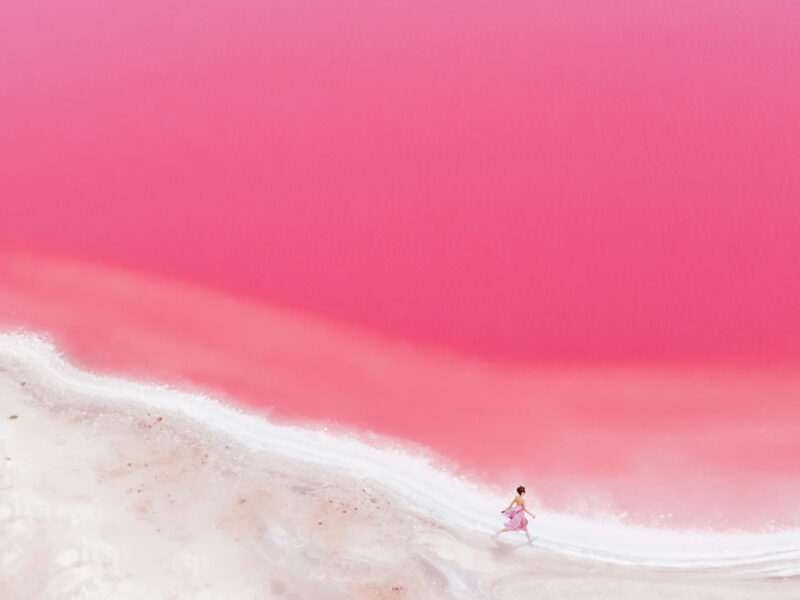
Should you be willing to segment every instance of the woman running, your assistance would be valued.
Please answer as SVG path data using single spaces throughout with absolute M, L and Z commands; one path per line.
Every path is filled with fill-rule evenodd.
M 524 498 L 526 491 L 524 486 L 519 486 L 516 490 L 517 494 L 507 508 L 500 512 L 509 519 L 503 528 L 496 533 L 496 537 L 502 533 L 510 531 L 525 531 L 529 544 L 533 541 L 527 529 L 528 521 L 524 514 L 527 513 L 532 519 L 536 517 L 526 509 L 525 500 Z

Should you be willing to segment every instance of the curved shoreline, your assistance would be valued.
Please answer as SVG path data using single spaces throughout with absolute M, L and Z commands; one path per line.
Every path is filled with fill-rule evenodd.
M 368 479 L 438 521 L 477 533 L 489 533 L 500 521 L 494 517 L 503 500 L 488 489 L 435 468 L 425 456 L 407 452 L 400 443 L 385 440 L 380 449 L 366 444 L 355 435 L 333 435 L 321 430 L 273 424 L 262 416 L 246 414 L 201 395 L 99 375 L 77 369 L 61 358 L 53 347 L 34 335 L 4 334 L 0 336 L 0 368 L 16 380 L 26 380 L 28 392 L 66 393 L 84 403 L 111 403 L 181 415 L 203 428 L 225 435 L 253 449 L 310 465 L 340 470 L 353 476 Z M 676 531 L 654 529 L 538 511 L 539 518 L 534 523 L 538 547 L 560 553 L 611 563 L 658 567 L 691 568 L 730 567 L 742 573 L 786 577 L 800 574 L 800 531 L 790 530 L 769 533 Z M 458 510 L 440 499 L 454 493 L 459 499 Z
M 624 520 L 657 528 L 772 531 L 774 527 L 800 527 L 796 498 L 800 496 L 800 421 L 794 407 L 800 384 L 799 365 L 675 364 L 519 365 L 486 362 L 438 348 L 419 346 L 346 324 L 146 273 L 60 256 L 0 252 L 0 330 L 40 331 L 71 359 L 89 371 L 173 384 L 181 389 L 198 390 L 250 411 L 270 410 L 272 422 L 329 424 L 374 433 L 434 451 L 438 464 L 493 484 L 526 481 L 545 506 L 581 515 L 627 515 Z M 524 440 L 526 451 L 508 460 L 508 440 Z

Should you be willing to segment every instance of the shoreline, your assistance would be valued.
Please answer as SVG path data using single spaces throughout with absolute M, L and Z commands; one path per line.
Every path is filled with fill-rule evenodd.
M 199 505 L 210 521 L 233 518 L 236 525 L 223 537 L 232 557 L 242 554 L 237 545 L 246 532 L 261 531 L 260 537 L 248 537 L 250 551 L 228 565 L 237 572 L 265 552 L 282 565 L 296 552 L 302 559 L 324 530 L 317 557 L 334 581 L 350 576 L 341 597 L 390 593 L 401 599 L 400 590 L 379 591 L 393 577 L 412 598 L 425 598 L 431 578 L 462 597 L 505 597 L 507 586 L 540 585 L 543 579 L 565 585 L 559 574 L 566 569 L 580 586 L 589 579 L 634 581 L 661 590 L 688 585 L 702 598 L 703 588 L 730 587 L 727 597 L 734 599 L 743 579 L 753 582 L 762 598 L 779 597 L 800 571 L 800 533 L 791 530 L 777 534 L 717 534 L 691 540 L 692 532 L 660 532 L 638 528 L 639 543 L 650 548 L 672 536 L 684 545 L 672 547 L 672 565 L 664 548 L 648 557 L 621 554 L 621 547 L 594 548 L 591 542 L 612 532 L 601 524 L 536 510 L 532 533 L 539 538 L 532 549 L 509 538 L 498 543 L 490 539 L 491 527 L 501 525 L 497 505 L 504 500 L 433 467 L 423 457 L 367 446 L 354 437 L 333 436 L 325 432 L 271 424 L 263 417 L 246 414 L 197 395 L 92 374 L 70 366 L 40 339 L 17 335 L 1 335 L 0 368 L 4 408 L 19 418 L 3 419 L 2 438 L 7 454 L 13 444 L 23 443 L 19 431 L 27 430 L 24 446 L 13 453 L 29 453 L 32 469 L 5 475 L 2 514 L 8 526 L 19 520 L 18 507 L 31 503 L 17 477 L 30 482 L 30 497 L 43 497 L 37 486 L 47 485 L 47 466 L 64 454 L 73 472 L 97 481 L 84 483 L 96 491 L 52 490 L 56 508 L 63 503 L 62 517 L 70 521 L 70 502 L 62 499 L 78 496 L 104 510 L 147 492 L 129 492 L 127 462 L 160 493 L 148 503 L 133 504 L 115 518 L 134 530 L 156 514 L 180 515 L 164 497 L 179 493 L 173 483 L 184 480 L 183 488 L 210 489 L 207 500 Z M 336 561 L 355 552 L 349 561 L 382 565 L 365 584 L 361 573 Z M 56 570 L 75 571 L 81 551 L 72 548 L 55 557 Z M 360 509 L 326 516 L 329 528 L 314 530 L 315 514 L 326 511 L 326 503 Z M 187 524 L 177 517 L 173 543 L 177 552 L 184 552 Z M 271 513 L 259 497 L 264 495 L 284 509 L 267 523 L 258 515 Z M 287 589 L 294 576 L 283 566 L 273 576 Z M 392 565 L 410 561 L 418 566 L 409 572 L 392 570 Z M 385 564 L 375 556 L 386 552 L 403 554 Z M 687 542 L 697 550 L 706 547 L 706 555 L 687 556 Z M 582 525 L 587 528 L 580 547 L 574 527 Z M 249 517 L 239 520 L 229 515 L 246 507 Z M 9 552 L 6 542 L 2 556 L 9 579 Z M 364 539 L 372 539 L 372 551 L 363 556 Z M 295 513 L 292 507 L 305 502 L 314 507 Z M 196 544 L 206 552 L 211 541 L 201 537 Z M 142 549 L 161 541 L 145 536 Z M 61 448 L 48 445 L 47 439 L 64 440 Z M 619 539 L 626 526 L 615 525 L 614 534 Z M 125 453 L 150 457 L 126 461 Z M 232 496 L 247 494 L 239 507 Z M 381 516 L 368 512 L 379 502 Z M 419 548 L 429 548 L 422 560 L 417 557 Z M 108 572 L 99 586 L 108 591 Z M 116 450 L 116 467 L 107 463 Z M 154 578 L 168 585 L 168 575 Z M 731 553 L 747 546 L 751 552 Z M 60 433 L 48 437 L 48 427 Z M 114 494 L 105 495 L 110 483 Z M 162 531 L 171 527 L 159 521 Z
M 792 411 L 800 378 L 788 364 L 770 371 L 733 365 L 515 365 L 489 363 L 433 348 L 420 347 L 320 317 L 234 297 L 215 290 L 167 280 L 148 273 L 123 270 L 70 258 L 0 252 L 0 274 L 4 284 L 0 300 L 0 330 L 41 332 L 73 362 L 94 373 L 115 373 L 139 381 L 165 382 L 266 415 L 272 423 L 302 423 L 341 432 L 371 432 L 368 442 L 409 447 L 443 469 L 480 481 L 517 485 L 525 480 L 544 506 L 593 520 L 601 513 L 608 522 L 637 523 L 653 528 L 772 531 L 777 527 L 799 527 L 797 463 L 797 416 Z M 507 446 L 510 439 L 524 440 L 527 451 L 509 460 Z M 454 411 L 462 411 L 456 428 L 451 427 Z

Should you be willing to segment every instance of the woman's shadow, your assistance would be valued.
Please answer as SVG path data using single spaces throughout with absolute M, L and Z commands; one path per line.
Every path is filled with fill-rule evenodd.
M 494 538 L 494 545 L 491 551 L 494 556 L 499 559 L 516 555 L 520 550 L 534 548 L 538 536 L 532 536 L 531 539 L 534 543 L 528 543 L 527 540 L 522 540 L 517 543 L 516 540 L 509 539 L 507 540 L 503 540 L 502 535 Z

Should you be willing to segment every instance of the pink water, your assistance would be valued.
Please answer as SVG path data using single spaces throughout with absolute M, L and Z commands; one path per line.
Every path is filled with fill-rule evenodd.
M 800 464 L 797 361 L 800 356 L 800 212 L 800 115 L 800 7 L 794 2 L 500 2 L 148 2 L 120 5 L 88 0 L 37 2 L 9 0 L 0 9 L 0 238 L 4 247 L 0 297 L 3 324 L 51 330 L 69 353 L 90 366 L 207 386 L 292 418 L 328 419 L 421 442 L 494 480 L 502 480 L 509 464 L 541 483 L 543 500 L 567 505 L 587 489 L 616 508 L 653 516 L 670 513 L 680 523 L 727 526 L 800 523 L 795 502 Z M 229 311 L 167 282 L 190 281 L 248 298 L 265 311 L 274 304 L 355 324 L 418 346 L 399 355 L 393 341 L 356 343 L 345 326 L 334 343 L 317 329 L 227 304 Z M 108 289 L 127 268 L 161 275 L 157 305 L 148 308 Z M 285 378 L 279 387 L 264 374 L 263 340 L 274 342 L 270 373 Z M 380 365 L 341 371 L 336 360 L 362 363 L 375 354 Z M 109 268 L 58 264 L 73 255 Z M 443 367 L 431 347 L 454 351 Z M 277 368 L 275 356 L 291 356 L 288 374 Z M 9 249 L 29 249 L 35 258 L 22 259 Z M 524 441 L 526 452 L 509 452 L 510 445 Z

